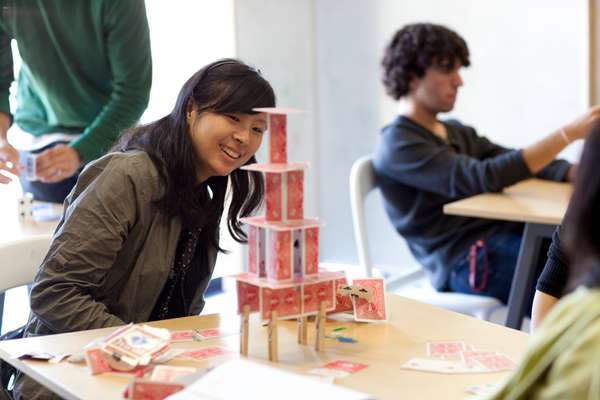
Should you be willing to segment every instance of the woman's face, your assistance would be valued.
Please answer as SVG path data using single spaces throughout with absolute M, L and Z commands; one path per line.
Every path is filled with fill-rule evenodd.
M 262 141 L 263 134 L 267 128 L 266 113 L 251 114 L 235 113 L 227 113 L 221 114 L 210 112 L 204 112 L 198 113 L 195 109 L 187 113 L 187 120 L 190 134 L 197 162 L 197 175 L 200 183 L 213 176 L 226 176 L 236 169 L 246 164 L 251 157 L 256 153 Z

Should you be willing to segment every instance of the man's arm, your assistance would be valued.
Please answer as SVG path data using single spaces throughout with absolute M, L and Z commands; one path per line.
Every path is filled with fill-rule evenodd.
M 134 124 L 142 114 L 148 103 L 152 77 L 152 66 L 149 31 L 144 2 L 140 0 L 121 1 L 107 2 L 105 18 L 106 42 L 111 69 L 113 73 L 113 89 L 109 100 L 95 119 L 71 145 L 79 154 L 83 162 L 87 162 L 99 157 L 108 150 L 118 136 L 120 132 Z
M 568 144 L 578 139 L 584 139 L 587 135 L 591 126 L 600 119 L 600 106 L 594 106 L 583 115 L 564 127 L 554 132 L 535 143 L 523 149 L 523 157 L 530 171 L 534 174 L 536 174 L 549 164 Z
M 11 85 L 14 80 L 12 51 L 8 34 L 0 27 L 0 184 L 6 184 L 12 180 L 2 172 L 9 172 L 18 176 L 19 152 L 7 141 L 7 132 L 12 122 L 12 117 L 10 112 L 9 95 L 9 90 Z

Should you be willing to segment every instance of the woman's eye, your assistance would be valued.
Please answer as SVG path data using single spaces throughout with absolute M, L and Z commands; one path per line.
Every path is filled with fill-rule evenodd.
M 240 122 L 240 119 L 234 115 L 228 114 L 227 117 L 232 120 L 236 122 Z
M 258 134 L 262 135 L 264 132 L 264 130 L 260 128 L 253 128 L 253 131 Z

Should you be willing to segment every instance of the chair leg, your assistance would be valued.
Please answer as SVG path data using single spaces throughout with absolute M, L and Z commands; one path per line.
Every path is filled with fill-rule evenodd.
M 488 321 L 488 323 L 491 319 L 492 313 L 502 307 L 500 306 L 491 306 L 493 307 L 488 307 L 480 309 L 477 310 L 473 312 L 473 316 L 481 320 Z
M 4 307 L 5 293 L 0 293 L 0 334 L 2 333 L 2 329 L 3 315 Z

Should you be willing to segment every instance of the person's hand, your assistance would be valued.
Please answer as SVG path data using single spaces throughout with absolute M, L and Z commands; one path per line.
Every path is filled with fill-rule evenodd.
M 81 160 L 77 151 L 65 144 L 59 144 L 51 148 L 40 153 L 36 159 L 36 174 L 39 180 L 46 183 L 53 183 L 61 181 L 75 174 L 81 165 Z
M 19 175 L 19 153 L 9 142 L 4 139 L 0 139 L 0 184 L 5 184 L 10 183 L 12 179 L 6 175 L 6 171 L 15 175 Z
M 600 105 L 597 105 L 590 108 L 587 112 L 564 127 L 564 132 L 569 140 L 573 141 L 577 139 L 585 139 L 591 128 L 596 122 L 600 121 Z

